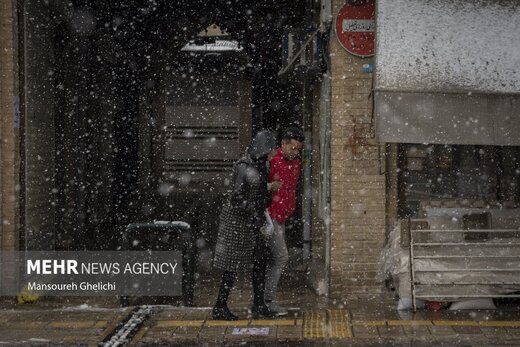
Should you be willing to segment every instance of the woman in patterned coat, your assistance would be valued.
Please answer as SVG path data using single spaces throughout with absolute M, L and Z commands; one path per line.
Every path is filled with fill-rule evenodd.
M 276 152 L 276 138 L 270 131 L 261 131 L 254 138 L 245 156 L 240 159 L 233 166 L 232 189 L 228 203 L 224 205 L 220 215 L 220 220 L 213 267 L 224 271 L 216 303 L 212 312 L 213 318 L 223 320 L 235 320 L 239 318 L 231 313 L 227 306 L 227 299 L 239 272 L 246 272 L 253 269 L 253 278 L 254 300 L 252 308 L 253 316 L 273 317 L 277 314 L 272 311 L 264 304 L 264 287 L 267 258 L 267 247 L 259 231 L 266 221 L 264 212 L 270 201 L 270 195 L 267 188 L 267 163 Z

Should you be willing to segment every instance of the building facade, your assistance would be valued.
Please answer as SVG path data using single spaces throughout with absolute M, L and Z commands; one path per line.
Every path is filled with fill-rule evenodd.
M 431 10 L 446 20 L 444 30 L 456 32 L 455 20 L 433 5 L 411 5 L 409 1 L 377 1 L 377 32 L 375 57 L 362 58 L 349 53 L 340 45 L 335 30 L 335 18 L 346 1 L 336 0 L 283 8 L 294 17 L 290 23 L 301 39 L 282 66 L 267 63 L 273 57 L 261 55 L 251 64 L 234 61 L 230 65 L 248 79 L 252 130 L 266 126 L 279 129 L 293 122 L 305 128 L 309 144 L 305 153 L 301 211 L 303 235 L 297 243 L 311 272 L 310 280 L 318 293 L 340 298 L 344 293 L 380 293 L 384 288 L 379 272 L 381 256 L 391 230 L 406 218 L 427 218 L 431 207 L 509 208 L 511 227 L 516 221 L 519 191 L 518 68 L 518 41 L 514 26 L 500 29 L 491 18 L 510 19 L 520 12 L 515 2 L 465 3 L 451 8 L 469 27 L 487 17 L 495 37 L 482 33 L 483 47 L 497 48 L 501 60 L 463 46 L 470 55 L 453 54 L 454 46 L 434 40 L 434 23 L 418 25 Z M 94 30 L 89 15 L 105 13 L 100 9 L 89 12 L 76 3 L 78 11 L 70 14 L 63 1 L 52 2 L 52 6 L 32 1 L 0 0 L 0 113 L 1 203 L 0 246 L 2 250 L 30 249 L 42 245 L 57 249 L 74 249 L 74 240 L 102 237 L 116 224 L 132 222 L 132 213 L 153 217 L 158 208 L 147 200 L 163 182 L 152 174 L 157 151 L 153 147 L 162 108 L 176 107 L 174 101 L 163 102 L 170 92 L 155 75 L 174 67 L 172 51 L 179 51 L 187 40 L 210 27 L 196 15 L 177 20 L 174 28 L 145 17 L 147 28 L 145 40 L 157 40 L 158 44 L 142 49 L 124 45 L 125 40 L 99 24 Z M 228 25 L 229 32 L 241 32 L 241 38 L 284 55 L 278 46 L 250 29 L 273 21 L 277 6 L 261 4 L 254 8 L 259 18 Z M 293 65 L 305 65 L 302 58 L 310 44 L 317 42 L 313 37 L 320 36 L 324 67 L 301 71 Z M 108 9 L 116 14 L 108 22 L 115 33 L 124 20 L 119 8 Z M 465 72 L 461 59 L 481 73 L 471 78 L 456 73 Z M 283 36 L 283 29 L 271 23 L 272 29 L 290 42 L 294 36 Z M 153 36 L 162 29 L 175 39 L 173 43 L 163 36 Z M 183 65 L 176 64 L 176 77 L 186 75 Z M 76 18 L 78 26 L 70 25 L 66 18 Z M 449 65 L 461 67 L 443 74 Z M 229 23 L 230 18 L 222 15 L 221 24 Z M 499 36 L 502 44 L 490 44 Z M 277 113 L 295 116 L 275 118 Z

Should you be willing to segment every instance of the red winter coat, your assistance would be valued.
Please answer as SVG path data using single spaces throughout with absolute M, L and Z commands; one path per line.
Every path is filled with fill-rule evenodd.
M 269 178 L 269 182 L 276 181 L 281 181 L 282 183 L 281 188 L 276 192 L 272 192 L 272 200 L 268 210 L 271 217 L 280 223 L 285 223 L 286 219 L 292 215 L 295 209 L 295 195 L 300 172 L 300 159 L 288 160 L 284 157 L 282 149 L 280 147 L 270 163 Z

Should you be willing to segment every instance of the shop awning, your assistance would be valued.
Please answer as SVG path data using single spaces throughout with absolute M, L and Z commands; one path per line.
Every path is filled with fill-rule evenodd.
M 376 131 L 379 141 L 384 142 L 507 145 L 520 145 L 520 3 L 515 0 L 424 0 L 377 0 L 377 20 L 375 98 Z

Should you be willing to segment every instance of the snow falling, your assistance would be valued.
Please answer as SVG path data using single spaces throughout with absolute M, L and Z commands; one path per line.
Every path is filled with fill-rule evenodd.
M 301 154 L 301 167 L 296 196 L 296 211 L 285 224 L 289 259 L 284 276 L 289 288 L 283 297 L 288 307 L 309 297 L 338 309 L 347 308 L 347 294 L 376 298 L 382 290 L 390 293 L 398 310 L 445 309 L 454 302 L 465 307 L 464 298 L 487 300 L 467 302 L 469 308 L 492 308 L 504 304 L 496 298 L 518 293 L 520 206 L 519 92 L 520 88 L 520 6 L 513 1 L 378 0 L 375 57 L 361 59 L 345 52 L 338 43 L 327 1 L 164 1 L 158 0 L 116 1 L 26 1 L 19 26 L 19 97 L 15 101 L 14 123 L 20 143 L 20 184 L 15 188 L 21 231 L 18 241 L 21 249 L 68 251 L 159 249 L 166 244 L 191 254 L 182 259 L 195 287 L 195 305 L 212 306 L 220 275 L 212 266 L 222 208 L 229 202 L 234 164 L 245 154 L 254 134 L 268 128 L 279 136 L 291 125 L 302 129 L 306 138 Z M 143 305 L 112 338 L 114 345 L 131 337 L 156 309 Z M 251 294 L 249 279 L 239 278 L 244 284 L 235 291 L 235 304 L 247 311 Z M 141 223 L 149 226 L 151 234 L 134 235 L 131 227 Z M 182 221 L 174 236 L 161 234 L 172 221 Z M 261 181 L 257 172 L 248 172 L 249 183 Z M 346 1 L 333 1 L 333 12 Z M 345 2 L 359 5 L 365 0 Z

